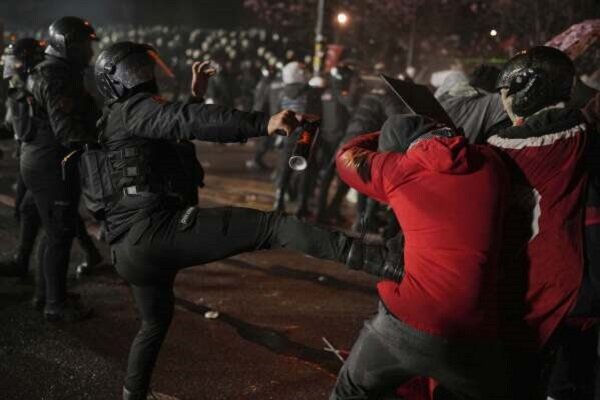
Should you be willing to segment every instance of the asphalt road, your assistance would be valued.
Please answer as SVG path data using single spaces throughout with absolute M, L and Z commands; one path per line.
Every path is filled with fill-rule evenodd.
M 363 274 L 347 270 L 341 265 L 309 258 L 297 253 L 282 251 L 246 253 L 230 259 L 184 270 L 178 276 L 175 287 L 177 301 L 175 317 L 154 372 L 153 390 L 164 395 L 163 399 L 198 400 L 309 400 L 327 399 L 341 364 L 335 354 L 324 350 L 323 336 L 339 349 L 349 349 L 364 320 L 376 311 L 375 280 Z M 0 278 L 0 399 L 43 399 L 47 400 L 94 399 L 119 399 L 129 345 L 138 328 L 139 321 L 129 288 L 108 265 L 95 276 L 82 281 L 71 280 L 71 290 L 81 293 L 84 300 L 94 308 L 94 316 L 88 320 L 73 324 L 49 324 L 28 304 L 33 290 L 31 283 L 22 284 L 15 279 Z M 201 145 L 198 152 L 207 172 L 207 188 L 201 191 L 202 205 L 209 206 L 228 204 L 269 209 L 273 199 L 273 189 L 266 173 L 247 172 L 244 164 L 252 157 L 252 146 Z M 6 256 L 15 251 L 18 229 L 12 217 L 11 186 L 16 170 L 16 162 L 7 156 L 0 163 L 0 249 Z M 73 246 L 72 266 L 83 259 L 79 247 Z M 209 311 L 217 311 L 218 318 L 206 318 Z M 3 144 L 6 151 L 10 155 L 9 144 Z M 99 244 L 106 255 L 106 245 Z

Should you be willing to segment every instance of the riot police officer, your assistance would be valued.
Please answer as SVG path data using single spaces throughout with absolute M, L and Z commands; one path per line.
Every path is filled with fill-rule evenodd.
M 360 96 L 356 107 L 347 127 L 345 135 L 341 140 L 342 144 L 359 135 L 379 130 L 387 118 L 393 115 L 406 113 L 407 109 L 396 97 L 391 94 L 380 79 L 373 77 L 366 77 L 365 82 L 371 82 L 370 86 Z M 330 218 L 341 219 L 340 212 L 342 202 L 348 192 L 349 187 L 339 179 L 336 191 L 328 207 L 324 209 L 322 204 L 320 214 L 321 220 Z M 366 225 L 370 225 L 371 219 L 376 209 L 376 203 L 360 194 L 357 206 L 359 217 L 352 229 L 359 231 L 366 229 Z
M 283 67 L 282 78 L 284 85 L 278 103 L 279 108 L 288 109 L 301 113 L 321 115 L 320 94 L 318 89 L 308 85 L 308 72 L 305 64 L 294 61 L 287 64 Z M 286 140 L 279 159 L 277 186 L 273 208 L 276 211 L 285 211 L 286 207 L 285 194 L 291 195 L 292 177 L 293 170 L 289 166 L 288 162 L 298 137 L 291 137 Z M 298 208 L 295 214 L 300 217 L 308 217 L 308 201 L 316 179 L 316 173 L 314 165 L 310 165 L 300 178 L 297 190 L 298 198 Z
M 88 315 L 90 311 L 71 299 L 67 300 L 66 289 L 66 279 L 72 242 L 77 228 L 78 205 L 80 194 L 79 180 L 75 169 L 68 168 L 69 154 L 81 143 L 95 138 L 95 123 L 100 113 L 92 98 L 85 90 L 83 84 L 83 72 L 93 56 L 92 42 L 97 40 L 95 32 L 89 22 L 76 17 L 63 17 L 52 23 L 49 28 L 48 46 L 45 51 L 45 59 L 35 67 L 28 78 L 27 89 L 31 95 L 33 136 L 24 142 L 20 159 L 20 169 L 25 184 L 32 194 L 46 233 L 41 263 L 46 284 L 45 317 L 49 320 L 77 320 Z
M 45 46 L 38 40 L 31 38 L 22 38 L 11 44 L 5 49 L 3 78 L 9 80 L 9 90 L 7 104 L 7 120 L 10 125 L 9 129 L 17 143 L 17 154 L 19 154 L 21 145 L 33 138 L 34 132 L 32 121 L 33 117 L 32 113 L 31 96 L 25 87 L 27 78 L 35 66 L 44 60 L 44 54 Z M 13 259 L 0 261 L 0 276 L 18 276 L 23 278 L 27 277 L 29 264 L 35 242 L 41 227 L 40 217 L 31 192 L 27 190 L 20 173 L 18 173 L 15 203 L 15 215 L 20 224 L 19 243 Z M 86 255 L 86 261 L 78 266 L 78 270 L 89 268 L 99 263 L 102 258 L 85 228 L 83 221 L 79 216 L 77 227 L 77 238 Z M 44 284 L 43 273 L 39 273 L 34 304 L 41 305 L 44 301 Z M 41 239 L 44 244 L 46 239 Z
M 192 97 L 188 102 L 168 102 L 158 94 L 154 70 L 155 64 L 164 65 L 152 46 L 121 41 L 100 53 L 95 66 L 95 76 L 99 90 L 107 100 L 104 115 L 100 121 L 99 150 L 89 150 L 82 155 L 83 172 L 85 176 L 84 195 L 90 207 L 105 214 L 108 238 L 115 266 L 119 274 L 129 282 L 142 319 L 142 325 L 131 347 L 123 395 L 124 399 L 145 399 L 153 368 L 173 315 L 174 306 L 173 283 L 177 272 L 183 268 L 215 261 L 247 251 L 284 247 L 299 250 L 314 256 L 336 260 L 348 260 L 354 268 L 367 269 L 373 273 L 388 275 L 393 279 L 399 276 L 395 266 L 385 263 L 383 250 L 350 239 L 339 233 L 332 233 L 303 223 L 293 217 L 278 213 L 269 213 L 243 208 L 228 207 L 205 209 L 185 206 L 170 184 L 182 171 L 176 168 L 180 163 L 172 144 L 181 139 L 221 142 L 245 142 L 248 138 L 271 135 L 281 131 L 288 135 L 298 124 L 295 113 L 285 110 L 271 117 L 259 112 L 247 113 L 221 106 L 203 104 L 202 98 L 212 71 L 208 62 L 193 64 Z
M 326 210 L 329 188 L 336 174 L 334 154 L 341 142 L 360 94 L 359 80 L 353 65 L 346 63 L 340 63 L 330 71 L 329 84 L 321 96 L 322 109 L 323 113 L 318 151 L 321 164 L 320 174 L 322 178 L 319 184 L 317 211 L 317 221 L 322 223 L 327 222 Z
M 28 102 L 29 95 L 25 88 L 28 74 L 44 57 L 44 47 L 40 42 L 32 38 L 23 38 L 7 46 L 4 52 L 3 59 L 4 63 L 3 78 L 9 81 L 9 90 L 6 104 L 7 106 L 6 121 L 10 132 L 17 142 L 17 154 L 20 149 L 20 143 L 31 138 L 33 130 L 30 100 Z M 28 194 L 20 173 L 17 176 L 15 206 L 15 216 L 21 225 L 18 250 L 12 259 L 0 262 L 0 276 L 17 276 L 23 278 L 27 278 L 29 259 L 32 253 L 36 235 L 39 228 L 39 217 L 32 196 Z

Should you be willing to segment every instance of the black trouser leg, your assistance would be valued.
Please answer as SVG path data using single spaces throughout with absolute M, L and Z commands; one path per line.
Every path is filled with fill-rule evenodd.
M 252 209 L 232 207 L 203 209 L 195 208 L 157 213 L 133 226 L 127 236 L 112 248 L 116 251 L 116 267 L 118 272 L 131 283 L 142 285 L 159 281 L 182 268 L 198 265 L 226 258 L 244 252 L 267 249 L 284 248 L 293 249 L 318 258 L 332 260 L 343 260 L 350 244 L 347 237 L 339 232 L 334 232 L 302 222 L 297 217 L 275 212 L 263 212 Z M 190 216 L 183 218 L 192 209 Z M 185 225 L 180 222 L 185 219 Z
M 16 183 L 15 204 L 14 213 L 15 211 L 15 217 L 20 218 L 21 206 L 26 194 L 28 191 L 21 174 L 19 170 L 17 177 Z
M 55 312 L 61 307 L 66 298 L 66 281 L 71 247 L 75 232 L 75 227 L 79 194 L 79 189 L 77 177 L 70 177 L 68 181 L 63 181 L 59 171 L 33 170 L 22 169 L 23 177 L 25 183 L 33 195 L 47 237 L 45 249 L 43 256 L 43 268 L 46 281 L 46 312 Z
M 302 216 L 308 213 L 309 206 L 309 202 L 314 192 L 314 188 L 317 180 L 318 172 L 318 168 L 317 164 L 309 164 L 306 170 L 302 172 L 303 174 L 301 181 L 299 197 L 298 204 L 298 208 L 297 215 Z
M 248 251 L 281 248 L 294 249 L 315 257 L 331 260 L 344 259 L 349 247 L 349 239 L 342 234 L 328 231 L 302 222 L 295 217 L 279 213 L 271 213 L 242 208 L 219 208 L 205 209 L 192 208 L 184 210 L 155 213 L 149 219 L 138 222 L 123 239 L 112 246 L 116 261 L 115 266 L 120 275 L 133 284 L 136 301 L 140 310 L 153 310 L 161 299 L 172 299 L 172 287 L 173 278 L 178 270 L 219 260 Z M 143 393 L 147 390 L 156 357 L 170 322 L 170 316 L 162 307 L 160 317 L 151 319 L 152 324 L 144 322 L 131 350 L 126 384 L 127 390 Z
M 597 336 L 597 332 L 594 328 L 583 331 L 578 327 L 566 324 L 561 328 L 559 339 L 559 347 L 549 384 L 548 395 L 557 400 L 593 400 L 593 395 L 595 374 L 594 373 L 597 357 L 595 349 L 598 341 Z
M 163 284 L 148 286 L 138 286 L 132 285 L 132 290 L 142 321 L 141 326 L 132 344 L 128 361 L 127 373 L 125 381 L 125 388 L 131 392 L 131 399 L 146 399 L 145 395 L 149 387 L 152 371 L 172 319 L 174 308 L 173 281 L 166 280 Z
M 300 216 L 307 215 L 309 208 L 309 202 L 313 195 L 318 181 L 320 171 L 324 166 L 329 164 L 332 158 L 334 150 L 329 142 L 318 135 L 313 146 L 313 151 L 310 158 L 307 170 L 303 171 L 303 173 L 299 197 L 299 205 L 297 214 Z
M 327 207 L 329 190 L 334 177 L 336 176 L 335 163 L 333 160 L 328 163 L 323 172 L 322 179 L 320 183 L 318 192 L 317 209 L 317 220 L 320 222 L 324 222 L 327 217 Z
M 47 238 L 45 232 L 42 232 L 42 234 L 38 241 L 37 246 L 35 250 L 36 253 L 35 274 L 36 277 L 35 282 L 34 301 L 37 303 L 36 306 L 37 307 L 43 306 L 45 304 L 46 294 L 46 281 L 44 271 L 44 257 L 46 250 L 47 242 Z
M 30 191 L 27 191 L 20 203 L 20 212 L 21 218 L 20 223 L 19 242 L 17 254 L 17 262 L 25 268 L 28 268 L 29 262 L 34 249 L 36 239 L 40 230 L 41 222 L 39 214 L 32 195 Z
M 289 159 L 292 154 L 295 141 L 294 137 L 288 137 L 280 154 L 279 164 L 278 166 L 279 174 L 277 183 L 276 200 L 274 209 L 277 211 L 285 211 L 285 195 L 289 190 L 290 183 L 293 171 L 289 166 Z
M 331 202 L 328 208 L 328 213 L 331 215 L 339 215 L 341 212 L 341 206 L 344 199 L 348 193 L 350 188 L 347 184 L 345 184 L 338 176 L 337 180 L 338 184 L 337 189 Z

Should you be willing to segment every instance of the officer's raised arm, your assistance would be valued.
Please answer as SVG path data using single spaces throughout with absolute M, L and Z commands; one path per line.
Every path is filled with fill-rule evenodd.
M 95 70 L 96 78 L 100 91 L 108 98 L 114 99 L 109 108 L 116 106 L 123 111 L 121 115 L 125 130 L 131 135 L 151 139 L 181 140 L 182 139 L 221 142 L 243 142 L 250 138 L 276 133 L 287 134 L 291 133 L 298 123 L 292 112 L 284 111 L 271 117 L 263 113 L 257 112 L 250 113 L 216 105 L 202 104 L 201 99 L 206 89 L 208 79 L 214 72 L 208 63 L 197 63 L 192 66 L 193 75 L 190 100 L 185 102 L 171 102 L 158 95 L 154 72 L 155 66 L 166 67 L 152 46 L 128 42 L 123 42 L 100 54 Z
M 288 135 L 294 130 L 298 123 L 293 112 L 285 110 L 270 117 L 266 113 L 256 112 L 245 112 L 217 105 L 210 105 L 194 102 L 178 103 L 171 103 L 159 96 L 134 97 L 128 103 L 125 109 L 128 131 L 137 136 L 153 139 L 163 139 L 178 140 L 182 139 L 221 142 L 225 143 L 234 142 L 245 142 L 248 138 L 279 134 Z

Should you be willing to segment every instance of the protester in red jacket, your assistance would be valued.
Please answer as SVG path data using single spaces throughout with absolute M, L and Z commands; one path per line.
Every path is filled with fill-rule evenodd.
M 503 368 L 496 344 L 498 324 L 496 285 L 504 201 L 508 186 L 508 179 L 503 162 L 492 149 L 482 146 L 470 145 L 465 138 L 420 116 L 397 116 L 391 117 L 384 125 L 381 135 L 398 141 L 398 152 L 376 153 L 380 133 L 362 135 L 343 146 L 337 157 L 338 173 L 345 182 L 362 193 L 391 206 L 402 228 L 405 238 L 405 273 L 402 282 L 382 281 L 377 285 L 381 301 L 378 314 L 366 324 L 339 376 L 330 399 L 375 399 L 391 391 L 414 376 L 430 376 L 456 395 L 472 399 L 507 399 Z
M 565 105 L 571 96 L 575 72 L 572 61 L 561 51 L 550 47 L 538 46 L 521 53 L 507 62 L 500 74 L 497 86 L 501 93 L 504 106 L 514 125 L 487 139 L 504 157 L 511 171 L 513 186 L 503 240 L 503 276 L 500 282 L 503 317 L 503 338 L 513 351 L 514 386 L 521 389 L 517 399 L 546 399 L 545 387 L 541 379 L 544 354 L 550 349 L 551 339 L 576 304 L 581 287 L 584 267 L 583 247 L 585 190 L 587 178 L 585 160 L 588 126 L 582 112 Z

